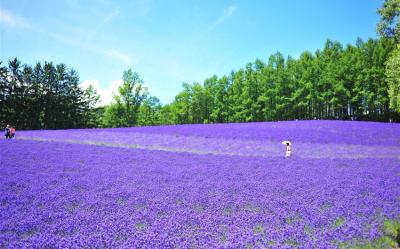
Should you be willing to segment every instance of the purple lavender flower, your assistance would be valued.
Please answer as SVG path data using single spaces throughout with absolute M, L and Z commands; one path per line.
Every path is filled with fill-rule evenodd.
M 328 121 L 300 121 L 292 122 L 171 126 L 109 129 L 42 131 L 21 131 L 17 140 L 10 141 L 0 140 L 0 248 L 42 247 L 153 248 L 338 248 L 340 244 L 348 244 L 354 241 L 370 241 L 382 236 L 384 220 L 400 218 L 400 125 L 393 124 Z M 281 140 L 293 141 L 293 157 L 285 159 Z

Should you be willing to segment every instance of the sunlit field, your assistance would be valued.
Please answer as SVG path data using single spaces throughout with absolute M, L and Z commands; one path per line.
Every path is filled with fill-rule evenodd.
M 386 230 L 392 221 L 400 220 L 400 125 L 387 123 L 336 121 L 291 121 L 238 124 L 187 125 L 107 129 L 20 131 L 14 140 L 0 140 L 0 248 L 34 247 L 39 248 L 297 248 L 337 248 L 364 245 L 391 237 Z M 284 139 L 293 143 L 293 155 L 285 159 L 285 147 L 281 143 Z

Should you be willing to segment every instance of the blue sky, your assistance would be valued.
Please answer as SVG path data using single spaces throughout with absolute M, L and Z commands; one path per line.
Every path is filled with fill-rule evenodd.
M 375 26 L 379 18 L 376 11 L 384 2 L 377 0 L 233 0 L 198 1 L 186 0 L 142 0 L 122 1 L 100 0 L 0 0 L 0 59 L 3 63 L 16 56 L 24 63 L 32 65 L 37 62 L 52 61 L 56 63 L 64 63 L 78 71 L 83 85 L 92 84 L 97 88 L 105 104 L 111 100 L 111 92 L 116 90 L 121 81 L 123 71 L 130 68 L 138 72 L 153 95 L 158 96 L 163 104 L 171 102 L 176 94 L 180 91 L 182 82 L 200 82 L 214 74 L 220 76 L 241 68 L 258 58 L 266 62 L 269 55 L 277 51 L 297 57 L 304 50 L 314 51 L 322 47 L 327 38 L 339 41 L 344 44 L 355 43 L 358 36 L 363 39 L 376 38 Z

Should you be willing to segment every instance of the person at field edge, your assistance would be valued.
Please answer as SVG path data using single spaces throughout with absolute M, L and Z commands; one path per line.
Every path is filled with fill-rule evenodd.
M 10 125 L 8 123 L 5 129 L 5 138 L 7 139 L 11 139 L 10 129 Z
M 14 127 L 10 127 L 10 138 L 14 138 L 15 137 L 15 133 L 16 131 Z
M 292 152 L 291 142 L 290 144 L 290 142 L 286 142 L 286 150 L 285 157 L 290 157 Z

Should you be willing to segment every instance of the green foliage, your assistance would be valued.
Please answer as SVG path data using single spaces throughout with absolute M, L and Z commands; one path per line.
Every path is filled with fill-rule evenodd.
M 168 104 L 163 106 L 162 105 L 160 112 L 160 123 L 163 124 L 168 125 L 177 124 L 178 122 L 176 112 L 177 114 L 176 107 L 177 106 Z
M 397 45 L 397 47 L 393 52 L 386 65 L 386 73 L 388 84 L 388 90 L 390 101 L 390 107 L 394 110 L 400 113 L 400 45 Z
M 279 52 L 272 54 L 266 63 L 258 59 L 244 68 L 221 77 L 213 76 L 200 83 L 183 83 L 182 88 L 172 103 L 162 106 L 158 98 L 150 96 L 138 74 L 130 69 L 123 72 L 123 83 L 110 105 L 100 108 L 96 106 L 99 98 L 92 86 L 85 90 L 79 87 L 78 73 L 62 64 L 56 65 L 50 62 L 38 63 L 33 67 L 23 65 L 16 59 L 9 61 L 8 66 L 0 66 L 0 119 L 23 129 L 94 127 L 124 127 L 140 125 L 245 122 L 304 119 L 348 119 L 363 120 L 400 121 L 400 63 L 399 24 L 400 0 L 385 0 L 382 8 L 378 11 L 382 18 L 377 29 L 383 37 L 381 39 L 357 40 L 356 44 L 344 46 L 337 41 L 327 40 L 323 48 L 312 53 L 307 51 L 303 52 L 299 58 L 285 57 Z
M 147 227 L 147 225 L 146 224 L 141 222 L 137 222 L 135 225 L 136 230 L 138 231 L 142 231 L 146 229 Z
M 149 110 L 152 106 L 148 103 L 152 102 L 148 99 L 146 103 L 140 110 L 142 103 L 147 97 L 148 94 L 144 86 L 143 80 L 139 76 L 137 73 L 130 69 L 123 72 L 123 85 L 118 88 L 118 94 L 114 95 L 113 101 L 110 105 L 106 106 L 102 120 L 103 127 L 131 127 L 139 124 L 146 125 L 150 122 L 156 122 L 149 120 L 144 120 L 144 117 L 147 117 Z M 155 119 L 152 114 L 150 118 Z M 140 112 L 142 110 L 142 114 L 140 117 Z
M 84 121 L 86 125 L 86 127 L 100 127 L 101 125 L 102 116 L 104 111 L 104 109 L 100 107 L 97 107 L 97 103 L 99 102 L 100 98 L 100 97 L 97 93 L 97 92 L 91 84 L 89 87 L 84 90 L 84 114 L 83 112 Z
M 222 77 L 213 76 L 205 80 L 203 84 L 196 83 L 192 84 L 184 83 L 182 91 L 177 94 L 174 101 L 166 108 L 169 118 L 161 118 L 161 123 L 169 124 L 200 123 L 247 122 L 302 119 L 345 119 L 368 120 L 389 120 L 393 114 L 389 106 L 388 83 L 385 72 L 385 63 L 395 46 L 393 40 L 383 38 L 378 40 L 370 39 L 365 42 L 358 38 L 355 46 L 351 45 L 344 47 L 339 42 L 327 40 L 323 49 L 312 53 L 307 51 L 302 53 L 298 59 L 290 57 L 285 59 L 282 54 L 278 52 L 270 56 L 267 63 L 257 60 L 253 63 L 246 64 L 246 68 Z M 396 70 L 397 64 L 391 65 L 392 75 L 396 76 L 400 70 Z M 393 93 L 398 93 L 397 89 L 391 84 Z
M 393 52 L 386 62 L 386 72 L 388 88 L 390 107 L 394 112 L 400 113 L 400 46 L 400 0 L 385 0 L 382 7 L 377 12 L 381 15 L 381 19 L 377 25 L 377 31 L 382 37 L 387 38 L 393 41 L 397 44 L 397 48 Z
M 345 225 L 345 219 L 342 217 L 338 217 L 340 218 L 335 219 L 334 223 L 332 224 L 334 228 L 336 228 L 341 227 L 344 223 Z
M 160 125 L 161 123 L 161 104 L 158 98 L 157 98 L 153 96 L 147 96 L 144 100 L 140 106 L 138 116 L 138 125 L 143 126 L 147 126 Z
M 122 118 L 120 119 L 124 120 L 123 126 L 134 126 L 137 122 L 137 118 L 140 106 L 143 100 L 145 99 L 146 95 L 142 79 L 140 79 L 138 73 L 134 72 L 130 69 L 123 72 L 123 85 L 119 87 L 118 92 L 119 90 L 119 95 L 123 108 L 124 113 Z
M 378 12 L 381 16 L 381 20 L 380 21 L 377 25 L 377 30 L 380 35 L 386 37 L 394 38 L 397 42 L 400 42 L 400 21 L 399 17 L 400 13 L 400 0 L 385 0 L 383 4 L 382 8 L 379 9 Z
M 264 235 L 265 234 L 265 230 L 264 226 L 260 223 L 257 223 L 253 230 L 253 232 L 255 235 L 260 234 Z
M 102 123 L 103 127 L 114 127 L 112 128 L 118 127 L 122 127 L 126 126 L 127 123 L 125 115 L 126 112 L 125 107 L 122 102 L 118 96 L 114 96 L 114 101 L 110 105 L 106 106 L 104 112 L 102 120 Z
M 76 71 L 67 68 L 65 64 L 54 65 L 52 62 L 38 63 L 33 67 L 27 65 L 23 65 L 16 58 L 9 61 L 7 66 L 0 65 L 0 119 L 14 126 L 18 129 L 53 129 L 87 127 L 93 127 L 98 125 L 98 110 L 95 110 L 95 106 L 98 100 L 97 94 L 91 89 L 85 92 L 79 85 L 79 77 Z
M 400 222 L 397 220 L 385 220 L 383 230 L 383 235 L 379 238 L 375 240 L 371 241 L 361 242 L 357 241 L 343 242 L 339 243 L 339 248 L 365 249 L 385 248 L 389 249 L 390 248 L 398 248 L 400 245 Z
M 400 222 L 396 220 L 386 220 L 384 223 L 385 230 L 385 234 L 391 238 L 394 241 L 398 243 L 400 243 Z
M 64 64 L 55 65 L 46 62 L 43 66 L 39 63 L 33 67 L 23 65 L 16 59 L 9 62 L 8 66 L 0 66 L 0 118 L 21 128 L 40 129 L 87 127 L 125 127 L 139 125 L 181 124 L 194 123 L 254 122 L 263 121 L 303 119 L 345 119 L 368 120 L 387 120 L 400 117 L 392 111 L 400 111 L 400 77 L 399 73 L 400 53 L 393 39 L 382 38 L 378 40 L 370 39 L 365 42 L 358 38 L 355 45 L 342 46 L 339 42 L 327 40 L 322 50 L 318 50 L 313 53 L 306 51 L 297 59 L 290 57 L 285 58 L 278 52 L 270 56 L 266 63 L 258 59 L 244 68 L 219 78 L 215 75 L 207 79 L 202 83 L 183 83 L 182 88 L 171 104 L 162 106 L 157 98 L 149 95 L 142 80 L 137 73 L 129 69 L 123 73 L 123 84 L 119 89 L 111 104 L 102 108 L 96 107 L 99 98 L 92 86 L 84 90 L 79 87 L 79 79 L 76 71 L 67 69 Z

